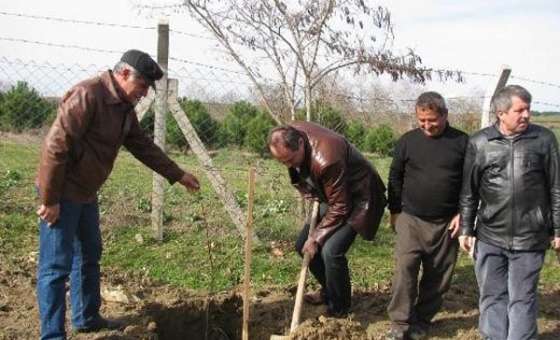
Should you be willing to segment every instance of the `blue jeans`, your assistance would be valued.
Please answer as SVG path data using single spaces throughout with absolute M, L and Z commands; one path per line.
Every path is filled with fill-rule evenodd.
M 65 312 L 66 308 L 65 295 L 65 283 L 70 277 L 70 294 L 72 313 L 72 324 L 75 329 L 91 327 L 99 318 L 99 309 L 101 304 L 100 291 L 100 269 L 99 262 L 102 251 L 98 206 L 96 202 L 83 204 L 63 201 L 60 204 L 60 215 L 58 221 L 49 227 L 46 221 L 40 219 L 39 223 L 40 233 L 40 244 L 37 289 L 37 294 L 41 323 L 41 339 L 65 339 Z
M 522 340 L 537 339 L 538 334 L 537 327 L 537 316 L 538 312 L 537 297 L 537 288 L 540 272 L 544 259 L 544 251 L 520 251 L 508 250 L 478 241 L 476 247 L 475 271 L 480 292 L 479 308 L 480 312 L 479 329 L 483 339 L 500 340 Z

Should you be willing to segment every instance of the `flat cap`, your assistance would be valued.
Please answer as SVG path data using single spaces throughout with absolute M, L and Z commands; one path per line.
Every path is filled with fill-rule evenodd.
M 161 79 L 163 72 L 159 65 L 146 53 L 139 50 L 132 49 L 125 52 L 121 58 L 121 61 L 126 63 L 138 71 L 144 78 L 146 82 L 149 86 L 154 87 L 155 81 Z

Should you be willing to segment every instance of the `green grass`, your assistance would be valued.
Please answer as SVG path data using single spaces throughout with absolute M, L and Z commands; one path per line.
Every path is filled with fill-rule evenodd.
M 531 122 L 545 127 L 551 129 L 555 134 L 558 140 L 559 137 L 560 139 L 560 116 L 556 115 L 551 115 L 547 116 L 532 116 L 531 118 Z
M 194 172 L 203 181 L 200 193 L 191 194 L 178 185 L 166 187 L 164 239 L 161 243 L 152 239 L 150 214 L 152 173 L 126 152 L 121 151 L 112 174 L 99 195 L 104 248 L 102 265 L 147 276 L 160 281 L 204 292 L 232 289 L 241 283 L 243 272 L 243 242 L 194 157 L 173 153 L 172 157 L 182 166 Z M 213 160 L 226 179 L 243 209 L 247 206 L 247 171 L 249 166 L 256 165 L 258 169 L 254 213 L 254 228 L 263 244 L 253 250 L 252 279 L 256 288 L 274 286 L 287 287 L 294 286 L 301 261 L 292 248 L 302 221 L 297 194 L 289 184 L 285 169 L 275 162 L 247 154 L 238 150 L 229 149 L 218 152 Z M 0 147 L 0 256 L 5 259 L 28 258 L 37 248 L 37 231 L 35 210 L 38 203 L 33 184 L 37 165 L 39 148 L 35 145 L 1 142 Z M 348 254 L 355 288 L 367 288 L 390 281 L 393 265 L 393 236 L 385 220 L 375 241 L 367 242 L 358 237 Z M 555 258 L 548 254 L 541 280 L 543 284 L 560 282 L 560 272 Z M 475 283 L 471 259 L 460 255 L 455 281 Z M 389 157 L 371 159 L 385 179 L 390 162 Z M 273 240 L 284 256 L 272 255 L 271 245 Z M 142 236 L 143 242 L 137 242 L 138 234 Z

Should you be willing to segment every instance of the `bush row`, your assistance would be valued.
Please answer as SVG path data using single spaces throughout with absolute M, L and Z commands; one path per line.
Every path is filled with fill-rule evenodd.
M 276 125 L 269 115 L 247 101 L 239 101 L 231 105 L 223 120 L 219 122 L 210 115 L 205 105 L 197 100 L 182 99 L 180 103 L 203 143 L 211 148 L 218 148 L 226 146 L 234 146 L 252 151 L 262 155 L 267 155 L 266 140 L 269 130 Z M 56 105 L 54 100 L 47 100 L 25 82 L 18 82 L 4 93 L 0 93 L 0 129 L 20 132 L 26 129 L 38 128 L 51 123 L 56 113 Z M 395 142 L 395 135 L 391 127 L 387 125 L 382 125 L 375 127 L 366 127 L 359 121 L 353 120 L 347 121 L 339 111 L 328 105 L 320 105 L 314 104 L 311 116 L 312 120 L 345 136 L 360 150 L 385 155 L 389 154 Z M 167 143 L 176 147 L 183 148 L 187 147 L 187 143 L 177 123 L 169 114 L 166 120 L 167 135 Z M 153 135 L 154 113 L 150 110 L 140 124 L 149 133 Z M 305 114 L 304 110 L 299 110 L 296 115 L 297 120 L 305 120 Z
M 27 129 L 39 128 L 52 121 L 56 114 L 56 106 L 55 101 L 49 101 L 40 96 L 39 93 L 25 82 L 18 82 L 4 93 L 0 93 L 0 129 L 20 132 Z
M 236 102 L 232 105 L 221 123 L 212 118 L 205 107 L 200 101 L 183 99 L 181 105 L 201 139 L 206 145 L 212 148 L 218 148 L 226 146 L 233 146 L 247 149 L 262 155 L 267 155 L 266 140 L 269 130 L 274 127 L 275 123 L 268 114 L 261 111 L 255 106 L 250 103 L 243 101 Z M 394 145 L 396 137 L 392 128 L 386 124 L 367 128 L 360 122 L 356 120 L 346 121 L 340 112 L 330 106 L 314 107 L 311 116 L 312 120 L 347 137 L 348 140 L 361 150 L 382 155 L 389 155 Z M 167 143 L 181 148 L 186 147 L 187 143 L 177 124 L 173 118 L 169 117 L 166 121 L 167 127 Z M 140 124 L 150 133 L 153 129 L 153 112 L 149 112 Z M 296 119 L 305 120 L 305 112 L 301 110 L 296 113 Z
M 209 113 L 206 107 L 199 100 L 189 100 L 183 99 L 180 103 L 201 140 L 207 147 L 214 148 L 233 146 L 246 149 L 263 155 L 267 154 L 266 139 L 268 132 L 275 124 L 268 114 L 263 113 L 256 106 L 244 101 L 240 101 L 233 104 L 221 123 L 214 119 Z M 166 143 L 181 148 L 187 147 L 187 142 L 174 118 L 169 113 L 166 119 Z M 140 124 L 148 134 L 153 135 L 154 113 L 150 110 Z

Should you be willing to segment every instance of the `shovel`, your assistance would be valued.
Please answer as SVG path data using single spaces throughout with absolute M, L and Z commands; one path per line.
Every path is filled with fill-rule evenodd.
M 291 322 L 290 330 L 290 334 L 293 333 L 299 324 L 301 315 L 302 306 L 305 282 L 306 280 L 308 266 L 311 260 L 311 259 L 308 253 L 304 253 L 304 255 L 301 267 L 295 300 L 294 309 Z M 319 201 L 315 200 L 313 204 L 310 222 L 309 235 L 315 228 L 317 223 L 319 212 Z M 291 335 L 271 335 L 270 340 L 282 340 L 289 339 Z

